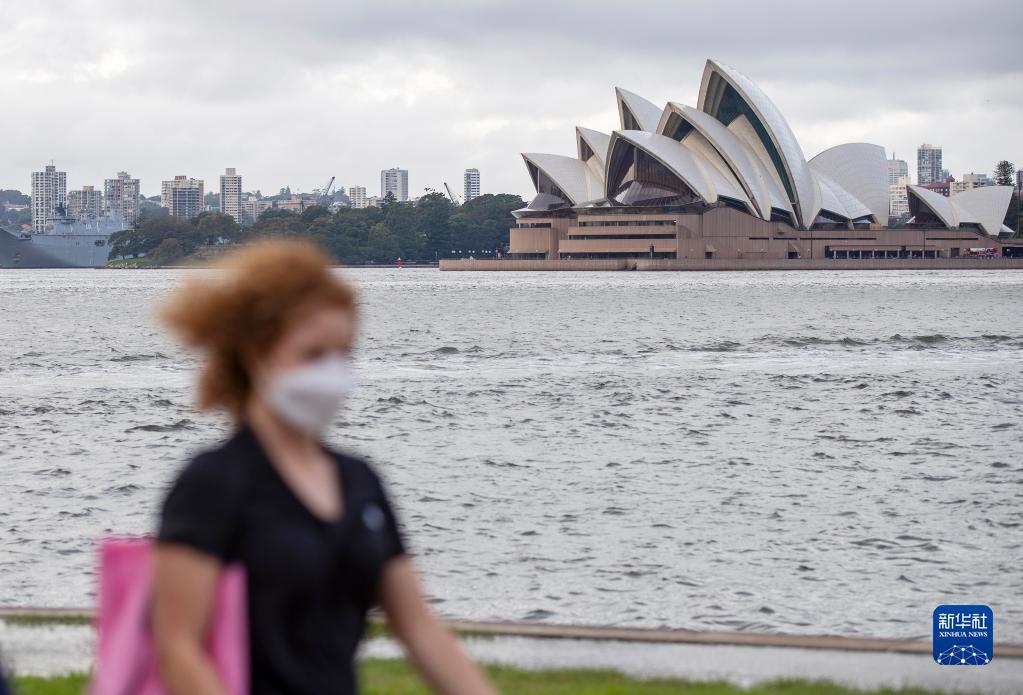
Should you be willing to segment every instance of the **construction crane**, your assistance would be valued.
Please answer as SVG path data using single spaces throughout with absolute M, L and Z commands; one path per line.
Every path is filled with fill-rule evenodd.
M 450 199 L 453 204 L 457 206 L 462 204 L 461 199 L 457 195 L 453 193 L 450 187 L 447 182 L 444 182 L 444 186 Z
M 316 204 L 325 207 L 329 207 L 333 201 L 332 200 L 332 190 L 336 176 L 332 176 L 328 182 L 323 188 L 314 190 L 314 194 L 316 195 Z

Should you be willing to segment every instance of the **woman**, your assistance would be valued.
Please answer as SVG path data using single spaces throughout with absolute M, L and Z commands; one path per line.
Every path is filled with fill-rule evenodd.
M 181 695 L 211 695 L 225 692 L 202 646 L 219 572 L 225 563 L 242 562 L 248 576 L 252 693 L 354 693 L 357 689 L 353 660 L 366 623 L 367 609 L 378 603 L 417 669 L 434 688 L 444 693 L 492 693 L 483 674 L 464 655 L 454 637 L 429 612 L 382 484 L 369 466 L 361 459 L 323 447 L 320 436 L 353 386 L 351 357 L 357 328 L 354 291 L 331 273 L 326 257 L 310 244 L 276 241 L 250 247 L 231 258 L 224 274 L 209 282 L 193 281 L 177 292 L 164 311 L 164 320 L 192 347 L 200 349 L 207 359 L 198 390 L 201 408 L 227 410 L 236 427 L 228 441 L 195 457 L 177 478 L 164 504 L 155 554 L 153 623 L 162 676 L 171 692 Z

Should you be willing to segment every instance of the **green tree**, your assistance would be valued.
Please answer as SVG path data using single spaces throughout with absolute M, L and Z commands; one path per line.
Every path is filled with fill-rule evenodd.
M 518 195 L 502 194 L 487 194 L 478 197 L 457 208 L 451 218 L 452 238 L 453 246 L 466 252 L 471 251 L 478 256 L 491 256 L 507 246 L 509 229 L 514 220 L 511 211 L 524 207 L 526 203 Z
M 399 243 L 386 224 L 379 222 L 371 227 L 368 237 L 367 252 L 369 259 L 379 263 L 390 263 L 395 261 L 399 254 Z
M 249 229 L 249 235 L 256 237 L 294 236 L 306 232 L 306 226 L 298 215 L 290 211 L 272 208 L 263 212 L 258 219 Z
M 996 185 L 1005 186 L 1014 186 L 1013 175 L 1015 171 L 1014 165 L 1009 160 L 1001 160 L 996 165 L 994 172 L 994 177 Z
M 156 265 L 164 266 L 174 264 L 180 261 L 185 255 L 184 249 L 181 243 L 175 238 L 166 238 L 148 255 Z
M 137 225 L 147 220 L 160 218 L 169 216 L 169 210 L 157 204 L 150 201 L 140 202 Z
M 192 222 L 170 217 L 161 209 L 160 216 L 142 220 L 137 229 L 117 233 L 111 240 L 113 257 L 152 254 L 167 240 L 167 246 L 158 253 L 162 257 L 179 249 L 184 258 L 201 245 L 218 243 L 221 239 L 241 242 L 269 237 L 306 237 L 321 245 L 343 264 L 381 263 L 392 264 L 399 257 L 405 260 L 430 260 L 449 257 L 453 251 L 487 256 L 506 247 L 509 227 L 515 222 L 511 212 L 526 205 L 519 196 L 503 194 L 481 196 L 460 207 L 454 207 L 445 195 L 430 190 L 413 204 L 395 201 L 393 196 L 386 197 L 379 206 L 361 209 L 341 208 L 334 212 L 321 206 L 310 206 L 300 215 L 287 210 L 274 209 L 266 210 L 252 226 L 242 229 L 228 216 L 213 212 L 203 213 Z
M 0 204 L 4 203 L 8 203 L 20 205 L 26 205 L 30 204 L 31 200 L 30 196 L 22 193 L 20 190 L 12 189 L 4 189 L 0 191 Z
M 5 189 L 0 191 L 0 223 L 14 229 L 19 228 L 22 224 L 31 224 L 31 208 L 27 206 L 24 210 L 6 209 L 2 206 L 5 202 L 15 205 L 30 205 L 31 200 L 30 196 L 24 194 L 20 191 L 15 189 Z
M 231 215 L 218 212 L 202 212 L 196 219 L 196 227 L 199 234 L 202 238 L 204 244 L 209 245 L 215 244 L 222 240 L 230 242 L 237 241 L 240 236 L 241 228 Z
M 396 256 L 405 259 L 416 259 L 421 257 L 424 239 L 416 224 L 416 208 L 406 204 L 394 204 L 383 207 L 383 221 L 390 230 L 397 244 L 397 251 Z
M 331 214 L 329 208 L 318 205 L 312 205 L 303 211 L 300 216 L 302 222 L 308 225 L 320 218 Z
M 416 230 L 424 239 L 424 252 L 428 260 L 450 257 L 452 249 L 452 239 L 450 223 L 450 219 L 453 208 L 451 201 L 444 194 L 434 191 L 426 194 L 419 198 L 415 206 Z
M 142 222 L 134 229 L 117 232 L 111 236 L 111 257 L 136 257 L 140 255 L 146 255 L 157 248 L 164 240 L 173 238 L 177 240 L 185 255 L 192 253 L 203 242 L 199 233 L 192 221 L 166 215 Z
M 369 227 L 363 210 L 348 210 L 333 216 L 330 221 L 323 221 L 310 229 L 310 237 L 326 248 L 339 262 L 349 264 L 359 264 L 365 262 L 365 250 Z

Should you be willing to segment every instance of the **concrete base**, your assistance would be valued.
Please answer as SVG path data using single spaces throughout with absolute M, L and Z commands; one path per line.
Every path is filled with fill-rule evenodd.
M 664 271 L 839 270 L 968 270 L 1023 269 L 1023 258 L 964 258 L 909 259 L 752 259 L 652 259 L 648 258 L 528 260 L 508 259 L 448 259 L 440 261 L 440 270 L 455 271 L 617 271 L 629 270 Z

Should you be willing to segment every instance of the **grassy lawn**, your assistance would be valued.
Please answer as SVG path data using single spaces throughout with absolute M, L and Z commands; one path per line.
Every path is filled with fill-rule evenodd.
M 116 268 L 146 268 L 153 267 L 153 263 L 149 258 L 141 257 L 139 258 L 114 259 L 107 261 L 107 267 Z
M 14 695 L 79 695 L 84 692 L 88 682 L 86 675 L 70 675 L 64 676 L 47 678 L 37 677 L 15 677 L 14 682 Z
M 487 671 L 501 692 L 507 694 L 571 695 L 665 695 L 669 693 L 687 695 L 794 695 L 808 693 L 819 695 L 855 695 L 863 692 L 828 683 L 799 680 L 776 681 L 759 685 L 747 690 L 719 682 L 691 682 L 673 679 L 636 680 L 614 671 L 586 670 L 564 670 L 528 671 L 512 668 L 489 666 Z M 430 693 L 404 660 L 367 660 L 360 662 L 362 692 L 366 695 L 424 695 Z M 19 695 L 80 695 L 88 683 L 85 675 L 74 675 L 54 678 L 21 677 L 14 681 Z M 931 691 L 916 689 L 882 690 L 868 691 L 877 695 L 931 695 Z

